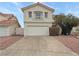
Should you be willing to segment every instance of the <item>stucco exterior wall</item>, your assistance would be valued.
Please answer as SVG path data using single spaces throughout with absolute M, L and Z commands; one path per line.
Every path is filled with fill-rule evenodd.
M 43 21 L 47 22 L 45 21 L 49 22 L 47 21 L 52 22 L 55 20 L 52 20 L 52 11 L 49 10 L 45 8 L 38 5 L 36 6 L 31 8 L 24 11 L 24 15 L 25 21 L 34 21 L 35 20 L 36 22 L 35 17 L 34 11 L 37 11 L 48 12 L 48 18 L 46 18 L 45 19 L 44 14 L 43 12 L 43 17 L 40 21 L 39 19 L 38 22 L 41 21 L 45 22 Z M 28 16 L 28 12 L 31 11 L 32 11 L 32 18 L 29 18 Z
M 16 28 L 16 35 L 24 35 L 24 28 Z
M 14 25 L 10 25 L 8 28 L 8 34 L 11 35 L 15 35 L 16 33 L 17 24 L 12 24 Z

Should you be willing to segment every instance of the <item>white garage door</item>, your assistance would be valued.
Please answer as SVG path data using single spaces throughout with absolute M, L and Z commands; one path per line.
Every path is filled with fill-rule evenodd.
M 47 27 L 25 27 L 24 30 L 24 35 L 27 36 L 48 36 L 49 34 L 49 28 Z
M 8 32 L 7 34 L 7 28 L 5 27 L 0 27 L 0 37 L 5 36 L 7 36 Z

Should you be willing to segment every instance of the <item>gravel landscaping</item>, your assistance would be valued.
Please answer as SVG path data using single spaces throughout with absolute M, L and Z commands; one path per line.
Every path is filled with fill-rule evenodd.
M 22 38 L 24 36 L 9 36 L 7 37 L 0 37 L 0 50 L 3 49 L 4 49 L 10 46 L 14 43 Z
M 71 49 L 71 50 L 75 52 L 79 55 L 79 38 L 78 38 L 74 36 L 56 36 L 58 37 L 54 37 L 57 39 L 67 47 Z

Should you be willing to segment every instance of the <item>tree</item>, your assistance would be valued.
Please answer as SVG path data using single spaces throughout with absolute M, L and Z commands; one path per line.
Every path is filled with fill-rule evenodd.
M 65 17 L 65 15 L 63 14 L 59 14 L 61 15 L 55 15 L 54 18 L 56 24 L 61 24 L 63 20 Z
M 78 25 L 79 19 L 75 16 L 71 15 L 73 14 L 70 14 L 66 15 L 64 19 L 63 18 L 63 22 L 66 24 L 69 24 L 73 26 L 74 27 Z
M 64 15 L 66 14 L 58 14 L 60 15 L 55 15 L 54 20 L 55 18 L 55 23 L 59 25 L 61 27 L 62 31 L 61 33 L 64 35 L 70 35 L 72 28 L 78 25 L 79 25 L 79 18 L 76 18 L 78 17 L 71 15 L 73 14 Z

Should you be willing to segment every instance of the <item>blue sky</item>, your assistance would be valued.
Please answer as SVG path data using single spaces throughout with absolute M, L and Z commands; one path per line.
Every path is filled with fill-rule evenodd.
M 19 24 L 20 22 L 21 27 L 24 27 L 24 20 L 23 13 L 21 9 L 22 8 L 26 6 L 30 5 L 34 2 L 0 2 L 0 12 L 5 13 L 9 13 L 13 14 L 17 17 Z M 79 2 L 43 2 L 43 3 L 52 8 L 55 9 L 54 15 L 55 14 L 65 13 L 66 14 L 71 13 L 76 16 L 79 17 Z

